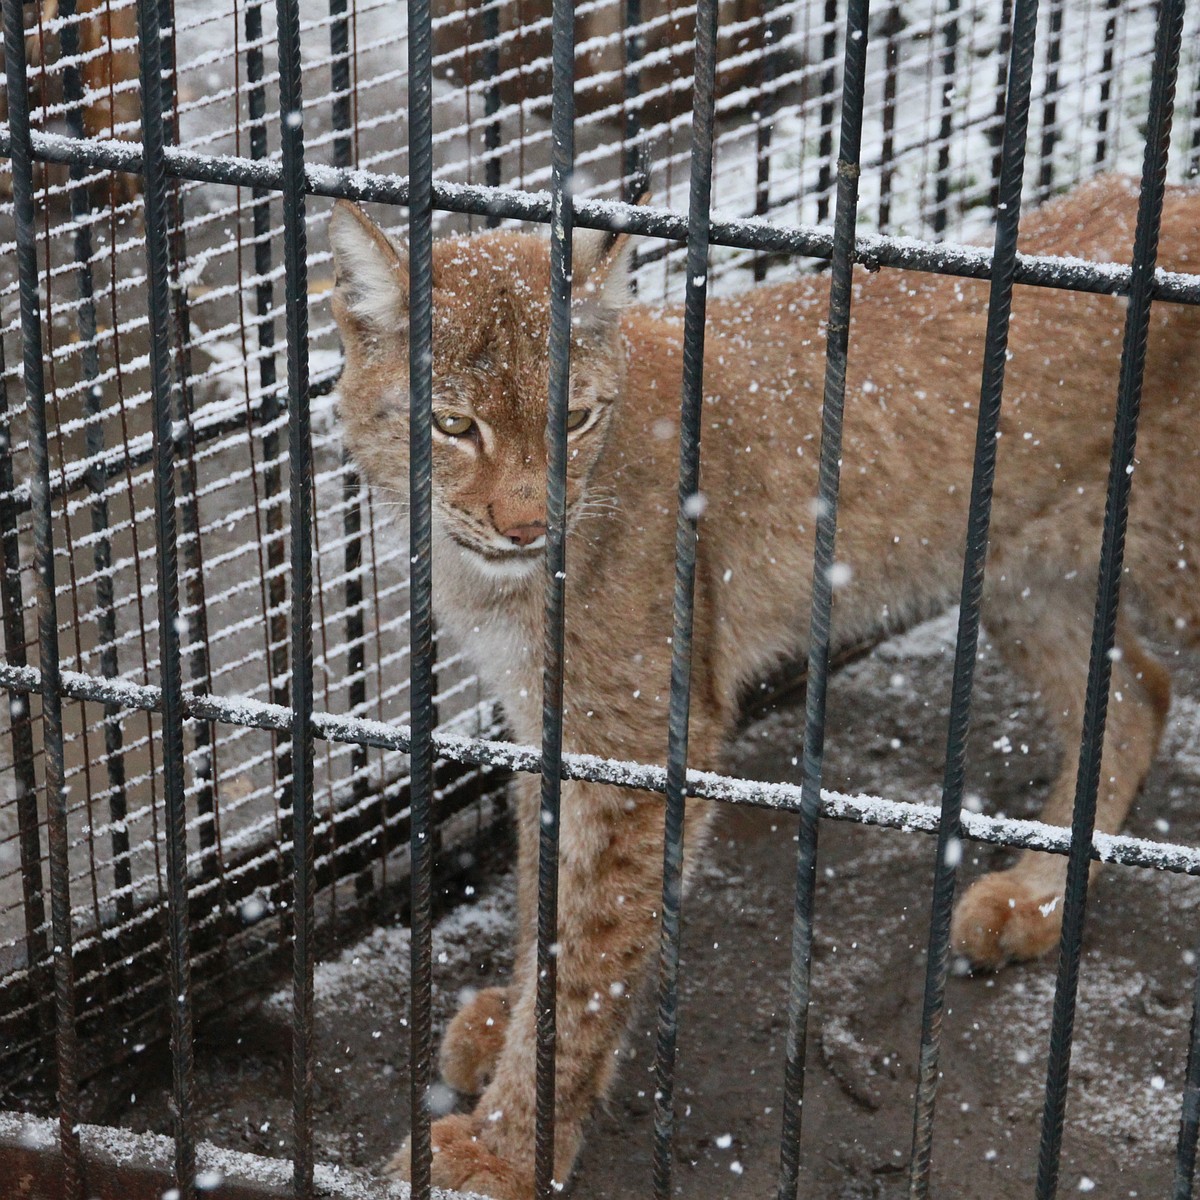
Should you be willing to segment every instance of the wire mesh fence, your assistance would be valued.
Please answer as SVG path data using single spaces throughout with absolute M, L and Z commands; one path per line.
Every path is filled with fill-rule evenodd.
M 73 1160 L 69 1095 L 76 1083 L 171 1026 L 179 1060 L 179 1186 L 192 1177 L 186 1046 L 191 1018 L 297 959 L 297 1190 L 312 1188 L 305 1046 L 315 926 L 335 931 L 376 894 L 413 874 L 414 986 L 427 986 L 431 869 L 485 843 L 501 816 L 504 772 L 541 769 L 553 813 L 555 779 L 603 776 L 664 792 L 678 826 L 685 792 L 801 810 L 805 851 L 814 854 L 820 759 L 798 793 L 687 779 L 684 702 L 666 774 L 563 760 L 550 721 L 540 760 L 498 744 L 499 720 L 466 659 L 442 639 L 433 662 L 427 579 L 410 585 L 410 547 L 387 533 L 392 510 L 408 509 L 408 488 L 364 490 L 343 454 L 333 415 L 340 354 L 328 303 L 333 273 L 323 231 L 333 195 L 383 203 L 384 222 L 419 238 L 567 211 L 580 223 L 645 232 L 634 278 L 641 299 L 685 303 L 696 339 L 705 298 L 794 270 L 796 254 L 832 261 L 835 280 L 854 260 L 998 279 L 1000 254 L 959 245 L 1100 169 L 1140 170 L 1165 102 L 1151 87 L 1169 76 L 1178 93 L 1160 145 L 1166 176 L 1181 181 L 1200 171 L 1200 42 L 1175 3 L 900 3 L 865 5 L 754 2 L 533 4 L 510 0 L 439 7 L 366 0 L 264 4 L 5 3 L 4 203 L 0 203 L 0 528 L 7 720 L 0 746 L 0 1095 L 24 1096 L 56 1037 L 66 1162 Z M 826 798 L 837 816 L 1016 844 L 1072 847 L 1077 892 L 1092 841 L 956 812 L 944 816 Z M 1155 278 L 1152 256 L 1129 268 L 1022 261 L 1009 241 L 1006 279 L 1030 282 L 1197 302 L 1196 277 Z M 806 990 L 794 990 L 782 1185 L 794 1192 Z M 1198 873 L 1196 852 L 1112 837 L 1102 848 L 1113 860 Z M 660 1051 L 657 1191 L 668 1194 L 673 1033 L 666 1021 Z M 553 1057 L 540 1059 L 539 1194 L 550 1194 Z M 553 870 L 543 876 L 543 1011 L 553 1012 Z M 921 1082 L 914 1180 L 927 1170 L 936 1055 Z M 663 979 L 671 995 L 679 900 L 668 860 Z M 414 1071 L 413 1114 L 427 1110 L 428 1012 Z M 654 205 L 635 210 L 618 203 L 648 163 Z M 1013 132 L 1014 72 L 1028 85 L 1027 131 Z M 810 687 L 810 746 L 819 745 L 821 687 Z M 932 973 L 926 1044 L 936 1047 L 938 980 Z M 1047 1094 L 1061 1128 L 1066 1065 Z M 827 666 L 816 638 L 808 678 L 819 681 Z M 954 872 L 937 883 L 946 921 Z M 856 163 L 852 201 L 838 159 Z M 707 163 L 712 195 L 694 191 Z

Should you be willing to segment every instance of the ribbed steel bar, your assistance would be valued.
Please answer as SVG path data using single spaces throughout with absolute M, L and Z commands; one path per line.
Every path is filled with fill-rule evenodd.
M 763 216 L 769 211 L 771 186 L 771 146 L 774 130 L 776 109 L 780 106 L 774 83 L 779 71 L 779 55 L 773 45 L 778 34 L 787 27 L 779 12 L 782 6 L 778 0 L 768 0 L 761 6 L 761 44 L 758 55 L 756 87 L 758 94 L 753 116 L 755 127 L 755 216 Z M 756 254 L 753 266 L 753 275 L 756 282 L 761 282 L 766 276 L 768 261 L 766 256 Z
M 275 421 L 285 408 L 285 398 L 279 388 L 274 307 L 271 191 L 258 185 L 251 190 L 251 206 L 254 241 L 255 304 L 261 407 L 257 417 L 262 427 L 263 494 L 265 498 L 268 634 L 273 702 L 284 705 L 288 704 L 288 620 L 285 608 L 287 586 L 283 567 L 286 552 L 283 534 L 283 505 L 273 502 L 282 490 L 282 474 L 279 464 L 280 440 Z M 263 10 L 266 0 L 249 0 L 245 11 L 247 90 L 251 158 L 257 163 L 269 158 L 263 42 Z M 279 782 L 275 803 L 279 812 L 292 810 L 291 748 L 288 739 L 279 736 L 275 742 L 274 776 Z M 244 424 L 254 419 L 249 415 L 239 423 Z
M 432 928 L 434 663 L 432 599 L 432 364 L 433 360 L 432 225 L 434 205 L 432 87 L 432 21 L 430 0 L 408 0 L 409 63 L 409 159 L 411 190 L 409 210 L 410 296 L 410 704 L 412 727 L 410 754 L 411 800 L 410 850 L 411 864 L 411 915 L 410 990 L 411 1183 L 414 1200 L 429 1200 L 431 1184 L 430 1088 L 432 1077 Z
M 304 123 L 299 3 L 295 0 L 277 0 L 280 129 L 283 175 L 285 310 L 287 374 L 291 597 L 291 830 L 293 845 L 293 1026 L 292 1033 L 293 1191 L 298 1200 L 313 1195 L 312 1118 L 313 1073 L 315 1064 L 313 1000 L 314 930 L 313 764 L 312 535 L 312 458 L 309 405 L 308 316 L 304 174 Z
M 556 1008 L 560 807 L 562 772 L 562 718 L 566 568 L 566 477 L 571 335 L 571 286 L 574 209 L 572 194 L 574 163 L 574 7 L 570 0 L 553 0 L 553 56 L 551 230 L 551 319 L 549 339 L 549 379 L 546 567 L 542 696 L 541 794 L 538 867 L 535 1131 L 535 1200 L 549 1200 L 554 1194 Z
M 1189 1048 L 1182 1102 L 1180 1129 L 1177 1145 L 1175 1176 L 1171 1200 L 1192 1200 L 1194 1185 L 1198 1137 L 1200 1133 L 1200 971 L 1193 978 L 1192 1014 L 1190 1027 Z
M 29 452 L 34 544 L 34 564 L 38 622 L 44 784 L 48 830 L 55 1001 L 55 1046 L 63 1193 L 67 1200 L 78 1200 L 82 1189 L 79 1133 L 79 1071 L 69 878 L 67 797 L 64 774 L 64 741 L 55 575 L 53 520 L 49 478 L 49 455 L 34 203 L 33 164 L 29 119 L 25 37 L 22 0 L 3 0 L 5 73 L 12 158 L 12 181 Z
M 111 543 L 105 473 L 98 465 L 106 445 L 102 418 L 105 394 L 99 379 L 101 367 L 97 338 L 97 317 L 92 266 L 93 243 L 91 229 L 92 205 L 84 168 L 76 162 L 70 165 L 70 205 L 74 228 L 73 247 L 77 288 L 76 325 L 81 347 L 81 375 L 88 385 L 84 393 L 84 411 L 88 418 L 84 443 L 90 467 L 86 481 L 92 494 L 91 523 L 94 535 L 92 560 L 95 573 L 95 610 L 101 674 L 113 678 L 119 674 Z M 114 894 L 119 917 L 126 920 L 132 915 L 132 871 L 129 854 L 129 837 L 125 822 L 127 807 L 122 725 L 118 709 L 108 706 L 104 718 L 105 761 L 108 784 Z M 64 23 L 59 36 L 63 60 L 63 86 L 66 126 L 73 137 L 85 137 L 83 84 L 79 64 L 80 41 L 75 0 L 60 0 L 58 13 Z
M 829 214 L 831 188 L 833 181 L 833 126 L 835 110 L 836 74 L 834 63 L 837 48 L 839 0 L 825 0 L 822 21 L 824 29 L 821 52 L 821 62 L 825 64 L 820 81 L 821 102 L 819 120 L 817 203 L 817 221 L 823 225 Z
M 850 0 L 847 13 L 841 125 L 837 167 L 837 194 L 831 275 L 809 636 L 801 808 L 792 938 L 778 1198 L 796 1200 L 811 972 L 815 875 L 825 728 L 825 708 L 831 644 L 832 591 L 852 289 L 870 0 Z
M 922 242 L 912 238 L 863 233 L 855 239 L 855 260 L 866 268 L 885 267 L 975 279 L 990 278 L 991 251 L 970 244 Z M 832 255 L 833 232 L 825 226 L 777 225 L 757 218 L 715 219 L 710 227 L 710 244 L 826 259 Z M 552 217 L 550 193 L 435 181 L 434 204 L 441 211 L 548 223 Z M 1016 283 L 1104 294 L 1127 294 L 1132 276 L 1128 267 L 1019 254 Z M 281 190 L 282 172 L 279 163 L 168 148 L 166 159 L 167 173 L 203 182 Z M 576 200 L 575 223 L 582 227 L 625 231 L 631 234 L 684 242 L 687 235 L 687 217 L 651 206 L 631 206 L 610 200 Z M 305 170 L 305 194 L 403 206 L 410 205 L 409 178 L 308 163 Z M 137 147 L 118 140 L 79 140 L 37 132 L 30 137 L 37 161 L 67 163 L 78 160 L 94 168 L 140 173 L 143 155 Z M 1200 275 L 1160 272 L 1155 276 L 1154 299 L 1200 304 Z M 11 155 L 11 134 L 0 126 L 0 156 Z
M 48 968 L 41 839 L 34 754 L 33 722 L 29 699 L 24 695 L 11 695 L 7 707 L 14 787 L 13 802 L 16 812 L 27 961 Z M 21 557 L 16 506 L 13 501 L 14 481 L 12 446 L 14 439 L 3 338 L 0 336 L 0 616 L 3 628 L 5 661 L 18 669 L 26 667 L 28 659 L 24 592 L 21 575 Z M 43 980 L 30 982 L 31 995 L 45 994 L 50 988 Z M 39 1017 L 45 1010 L 39 1007 Z
M 334 165 L 343 168 L 349 167 L 353 160 L 350 30 L 348 0 L 329 0 L 330 29 L 329 36 L 331 94 L 330 99 L 330 122 L 335 135 L 332 148 Z
M 992 182 L 989 192 L 989 204 L 994 213 L 998 213 L 999 193 L 1006 99 L 1008 94 L 1007 79 L 1011 49 L 1011 29 L 1014 0 L 1001 0 L 1000 36 L 996 57 L 996 82 L 994 90 L 995 103 L 993 120 L 988 124 L 986 131 L 989 141 L 994 148 L 991 176 Z
M 677 526 L 676 530 L 672 652 L 668 724 L 667 765 L 655 1079 L 653 1174 L 655 1200 L 668 1200 L 672 1193 L 675 1064 L 678 1021 L 678 984 L 681 925 L 685 805 L 692 652 L 700 464 L 701 423 L 714 134 L 714 108 L 718 0 L 699 0 L 696 11 L 694 90 L 689 190 L 689 223 L 684 310 Z
M 1036 1188 L 1037 1200 L 1053 1200 L 1057 1190 L 1090 862 L 1089 849 L 1093 833 L 1112 666 L 1111 651 L 1114 643 L 1139 411 L 1152 307 L 1152 282 L 1157 256 L 1176 85 L 1186 0 L 1164 0 L 1159 8 L 1137 223 L 1132 258 L 1132 275 L 1121 360 L 1112 454 L 1105 510 L 1093 631 L 1072 824 L 1072 844 L 1068 862 L 1058 974 L 1052 1023 Z
M 886 232 L 891 222 L 891 210 L 895 169 L 895 136 L 899 66 L 899 46 L 898 37 L 904 27 L 904 20 L 899 3 L 893 2 L 886 11 L 879 32 L 884 38 L 884 75 L 881 123 L 880 178 L 880 196 L 877 225 L 879 229 Z
M 363 569 L 363 518 L 364 494 L 361 482 L 349 456 L 345 455 L 343 461 L 343 549 L 345 632 L 344 640 L 346 677 L 350 680 L 347 697 L 351 713 L 364 712 L 367 699 Z M 333 144 L 333 159 L 336 166 L 347 169 L 353 161 L 354 140 L 352 134 L 350 27 L 347 0 L 330 0 L 330 34 L 331 82 L 330 121 L 336 135 Z M 357 747 L 352 754 L 349 768 L 355 800 L 364 800 L 372 787 L 367 775 L 367 753 L 365 747 Z
M 948 203 L 951 190 L 951 145 L 953 137 L 956 96 L 956 78 L 958 63 L 959 13 L 959 0 L 946 0 L 947 4 L 941 61 L 942 69 L 939 131 L 937 137 L 937 158 L 935 176 L 935 200 L 932 222 L 934 233 L 940 237 L 948 225 Z
M 1049 19 L 1046 43 L 1045 78 L 1042 100 L 1041 130 L 1037 200 L 1042 203 L 1053 194 L 1055 167 L 1055 150 L 1061 136 L 1058 126 L 1058 104 L 1060 97 L 1060 72 L 1062 53 L 1063 0 L 1048 0 L 1047 6 Z
M 923 1200 L 929 1193 L 929 1177 L 952 909 L 961 843 L 961 818 L 974 672 L 977 652 L 997 451 L 997 440 L 1006 363 L 1037 26 L 1038 0 L 1016 0 L 1005 106 L 1005 130 L 998 190 L 999 202 L 983 359 L 975 453 L 967 526 L 938 837 L 935 861 L 908 1195 L 914 1200 Z
M 178 501 L 181 528 L 180 549 L 183 560 L 189 649 L 187 659 L 190 686 L 211 687 L 207 599 L 205 586 L 196 458 L 195 403 L 192 363 L 192 326 L 188 288 L 184 280 L 187 263 L 187 246 L 184 180 L 172 177 L 168 191 L 170 286 L 173 346 L 176 368 L 176 417 L 184 452 L 179 459 L 180 481 Z M 213 730 L 203 722 L 192 726 L 192 789 L 198 821 L 198 839 L 202 848 L 201 871 L 204 876 L 220 875 L 222 868 L 217 848 L 219 817 L 216 781 L 220 773 Z M 164 35 L 162 41 L 162 74 L 165 144 L 179 144 L 179 124 L 174 14 L 174 0 L 160 0 L 160 19 Z
M 642 0 L 623 0 L 624 58 L 623 86 L 624 108 L 623 149 L 623 192 L 629 187 L 641 168 L 643 149 L 641 145 L 642 117 L 639 101 L 641 94 L 641 62 L 644 52 L 644 35 L 642 27 Z
M 1096 140 L 1094 160 L 1095 167 L 1103 167 L 1108 164 L 1109 152 L 1109 132 L 1113 114 L 1113 90 L 1116 32 L 1122 0 L 1105 0 L 1104 47 L 1099 75 L 1100 84 L 1096 120 Z M 1198 119 L 1200 119 L 1200 88 L 1196 99 Z M 1196 130 L 1200 136 L 1200 123 Z
M 162 686 L 162 762 L 166 831 L 168 967 L 175 1134 L 175 1181 L 181 1195 L 190 1196 L 195 1172 L 194 1080 L 184 765 L 184 719 L 180 647 L 175 477 L 174 403 L 170 346 L 170 218 L 164 161 L 165 137 L 161 11 L 158 0 L 137 0 L 142 121 L 144 218 L 147 253 L 151 391 L 153 399 L 154 479 L 159 652 Z
M 502 129 L 498 113 L 501 106 L 501 97 L 497 78 L 500 72 L 499 40 L 500 36 L 500 0 L 488 0 L 482 11 L 482 31 L 485 44 L 482 59 L 485 78 L 488 82 L 485 87 L 485 179 L 488 187 L 499 188 L 501 181 L 501 149 Z M 499 226 L 500 215 L 489 212 L 486 223 L 490 227 Z
M 1200 175 L 1200 61 L 1197 60 L 1193 82 L 1193 93 L 1194 97 L 1193 108 L 1190 119 L 1190 132 L 1187 165 L 1187 174 L 1190 179 Z
M 821 815 L 829 819 L 934 835 L 940 830 L 940 810 L 932 805 L 822 790 Z M 1124 835 L 1095 833 L 1089 853 L 1094 861 L 1200 876 L 1200 848 Z M 1068 855 L 1071 831 L 1035 821 L 967 812 L 962 815 L 962 836 L 982 843 Z M 793 784 L 756 783 L 708 772 L 688 771 L 686 795 L 783 812 L 800 812 L 803 788 Z M 437 734 L 433 740 L 436 757 L 459 763 L 533 774 L 540 773 L 541 755 L 537 748 L 486 739 Z M 247 728 L 288 731 L 291 726 L 291 711 L 287 706 L 214 696 L 185 695 L 184 706 L 187 716 Z M 585 755 L 563 754 L 562 777 L 666 794 L 665 767 Z M 412 727 L 351 716 L 313 712 L 313 735 L 346 744 L 357 743 L 408 754 L 412 743 Z M 62 696 L 153 712 L 162 711 L 162 695 L 159 688 L 65 671 L 62 675 Z M 0 688 L 26 693 L 39 691 L 42 685 L 39 670 L 0 662 Z

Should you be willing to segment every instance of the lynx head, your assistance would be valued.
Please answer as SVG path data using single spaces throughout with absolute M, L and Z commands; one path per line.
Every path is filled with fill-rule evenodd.
M 534 235 L 496 231 L 436 242 L 433 257 L 433 495 L 435 536 L 454 540 L 467 564 L 493 579 L 533 574 L 541 560 L 546 524 L 549 299 L 550 269 L 548 242 Z M 339 406 L 347 447 L 381 500 L 403 506 L 408 496 L 409 319 L 407 254 L 354 205 L 339 201 L 331 219 L 330 236 L 335 262 L 334 312 L 346 352 Z M 624 383 L 624 356 L 619 317 L 628 296 L 626 237 L 580 230 L 574 238 L 574 286 L 571 378 L 568 420 L 567 522 L 584 511 L 587 487 Z

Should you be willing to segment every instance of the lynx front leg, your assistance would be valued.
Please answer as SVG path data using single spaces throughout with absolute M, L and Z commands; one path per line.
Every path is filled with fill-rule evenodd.
M 442 1039 L 439 1062 L 443 1079 L 459 1093 L 477 1096 L 492 1078 L 508 1026 L 512 997 L 507 987 L 492 987 L 483 990 L 464 1003 L 448 1027 Z M 520 963 L 533 944 L 536 933 L 538 838 L 540 795 L 540 777 L 522 775 L 514 785 L 518 847 L 517 935 L 514 962 Z
M 989 628 L 1007 661 L 1037 687 L 1063 746 L 1063 766 L 1040 818 L 1050 824 L 1070 826 L 1090 643 L 1089 609 L 1081 592 L 1051 607 L 1014 601 L 989 616 Z M 1009 961 L 1037 958 L 1054 947 L 1060 938 L 1067 863 L 1065 856 L 1025 851 L 1013 868 L 983 876 L 966 891 L 953 915 L 952 940 L 955 948 L 977 966 L 996 968 Z M 1169 677 L 1164 667 L 1145 650 L 1127 622 L 1118 623 L 1095 827 L 1104 832 L 1118 832 L 1154 757 L 1169 705 Z
M 564 786 L 559 886 L 555 1144 L 555 1176 L 565 1181 L 578 1150 L 584 1121 L 610 1083 L 631 1000 L 657 937 L 661 887 L 663 809 L 659 799 L 600 786 L 572 783 Z M 472 1115 L 445 1118 L 434 1125 L 433 1179 L 439 1186 L 480 1192 L 499 1200 L 529 1200 L 533 1192 L 535 1111 L 534 1088 L 536 985 L 536 948 L 528 944 L 519 959 L 507 997 L 509 1016 L 506 1035 L 489 1084 Z M 705 817 L 698 809 L 689 819 L 688 850 L 695 850 Z M 407 1175 L 406 1150 L 392 1164 L 397 1174 Z

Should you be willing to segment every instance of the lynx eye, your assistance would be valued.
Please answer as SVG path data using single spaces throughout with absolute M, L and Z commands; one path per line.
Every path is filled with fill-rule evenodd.
M 471 432 L 474 427 L 475 423 L 470 417 L 456 413 L 438 413 L 434 412 L 432 420 L 436 427 L 443 433 L 452 437 L 461 437 Z
M 570 409 L 567 414 L 566 425 L 567 430 L 573 432 L 582 428 L 587 422 L 591 415 L 591 409 L 584 407 Z

